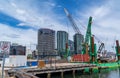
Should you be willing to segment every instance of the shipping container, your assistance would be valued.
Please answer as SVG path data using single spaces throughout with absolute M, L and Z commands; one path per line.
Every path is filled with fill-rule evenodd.
M 90 56 L 87 54 L 76 54 L 78 55 L 73 55 L 72 60 L 74 62 L 89 62 L 90 60 Z

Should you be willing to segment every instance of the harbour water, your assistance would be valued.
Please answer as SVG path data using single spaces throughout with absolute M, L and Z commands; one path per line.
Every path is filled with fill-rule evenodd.
M 91 74 L 87 73 L 89 74 L 76 73 L 76 75 L 74 76 L 70 73 L 72 72 L 65 73 L 63 78 L 120 78 L 120 69 L 116 69 L 112 70 L 103 70 L 99 73 L 93 73 Z M 60 73 L 59 74 L 57 73 L 53 74 L 52 73 L 51 78 L 61 78 Z M 43 76 L 42 78 L 44 78 Z M 40 78 L 41 78 L 41 77 L 40 76 Z

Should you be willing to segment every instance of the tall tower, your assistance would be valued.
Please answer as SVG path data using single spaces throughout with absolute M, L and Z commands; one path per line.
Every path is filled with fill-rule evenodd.
M 58 53 L 60 56 L 64 56 L 66 53 L 66 44 L 68 44 L 68 33 L 64 31 L 57 31 L 57 47 Z
M 38 50 L 38 54 L 39 58 L 43 58 L 51 55 L 54 55 L 55 43 L 55 31 L 50 29 L 44 29 L 46 28 L 42 29 L 39 29 L 38 32 L 38 44 L 37 48 Z
M 75 54 L 81 54 L 82 48 L 82 44 L 84 40 L 84 36 L 81 34 L 76 33 L 74 36 L 74 48 Z

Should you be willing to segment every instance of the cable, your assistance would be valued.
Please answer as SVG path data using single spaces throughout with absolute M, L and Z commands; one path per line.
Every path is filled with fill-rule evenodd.
M 86 26 L 81 23 L 79 19 L 76 19 L 81 26 L 86 30 L 87 30 Z M 98 43 L 102 43 L 102 42 L 98 37 L 93 34 L 92 34 L 94 37 L 98 42 Z

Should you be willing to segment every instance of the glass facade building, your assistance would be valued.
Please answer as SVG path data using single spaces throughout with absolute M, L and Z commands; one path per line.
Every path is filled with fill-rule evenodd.
M 55 45 L 55 31 L 54 30 L 43 28 L 45 29 L 41 28 L 43 29 L 39 29 L 38 32 L 38 44 L 37 48 L 38 50 L 38 54 L 39 58 L 43 58 L 50 55 L 54 55 Z
M 75 54 L 81 54 L 82 48 L 82 44 L 84 40 L 84 36 L 81 34 L 76 33 L 74 36 L 74 48 Z
M 57 31 L 57 47 L 58 53 L 61 57 L 62 56 L 65 54 L 66 50 L 66 44 L 68 44 L 68 33 L 64 31 Z

